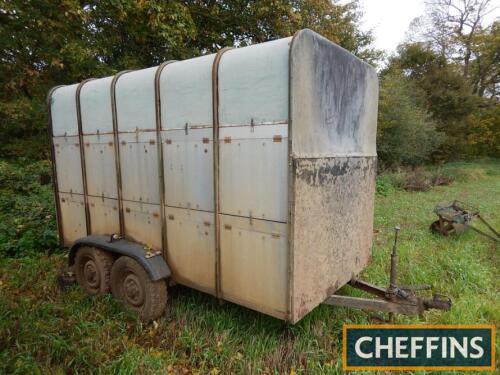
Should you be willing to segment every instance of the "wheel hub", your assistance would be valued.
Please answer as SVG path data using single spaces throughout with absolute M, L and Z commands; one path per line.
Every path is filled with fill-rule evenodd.
M 83 272 L 85 280 L 88 284 L 90 287 L 95 288 L 99 286 L 100 278 L 99 280 L 99 275 L 96 263 L 92 260 L 88 260 L 85 264 L 84 267 Z
M 144 292 L 142 287 L 140 281 L 137 276 L 133 274 L 128 274 L 124 281 L 124 293 L 128 303 L 136 307 L 142 305 L 144 301 Z

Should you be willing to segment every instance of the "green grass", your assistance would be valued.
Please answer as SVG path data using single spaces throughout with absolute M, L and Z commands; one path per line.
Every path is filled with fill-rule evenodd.
M 226 373 L 230 372 L 265 373 L 341 373 L 341 329 L 343 323 L 370 323 L 369 314 L 358 310 L 320 306 L 293 327 L 277 320 L 230 303 L 220 304 L 213 298 L 183 287 L 171 288 L 168 308 L 164 316 L 154 324 L 144 325 L 129 313 L 122 312 L 111 296 L 88 298 L 75 286 L 67 292 L 60 292 L 55 283 L 58 272 L 66 263 L 65 255 L 57 251 L 52 257 L 42 252 L 28 252 L 22 247 L 17 257 L 3 257 L 0 261 L 0 373 L 98 373 L 121 374 L 152 373 Z M 386 175 L 378 179 L 384 184 L 383 193 L 376 196 L 373 260 L 362 276 L 365 280 L 382 285 L 387 285 L 388 259 L 393 237 L 393 227 L 398 223 L 401 227 L 399 254 L 399 281 L 404 284 L 432 283 L 436 290 L 453 298 L 453 308 L 450 312 L 430 311 L 423 318 L 398 316 L 397 323 L 500 323 L 499 249 L 492 242 L 470 231 L 462 235 L 445 238 L 429 233 L 428 226 L 435 219 L 432 210 L 436 203 L 457 199 L 477 205 L 495 228 L 500 228 L 500 162 L 486 161 L 478 163 L 459 163 L 446 165 L 441 169 L 456 179 L 450 186 L 437 186 L 426 192 L 405 192 L 392 183 L 402 176 Z M 9 252 L 16 249 L 15 232 L 9 239 Z M 44 188 L 40 193 L 34 192 L 31 199 L 48 196 Z M 355 291 L 343 288 L 342 293 L 360 295 Z

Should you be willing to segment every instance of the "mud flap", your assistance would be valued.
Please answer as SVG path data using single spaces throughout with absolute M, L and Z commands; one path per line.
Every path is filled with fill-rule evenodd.
M 82 246 L 92 246 L 119 255 L 123 255 L 131 257 L 144 267 L 152 281 L 168 278 L 171 274 L 171 270 L 162 256 L 161 252 L 157 252 L 142 245 L 125 239 L 119 238 L 115 240 L 113 236 L 99 235 L 90 235 L 76 240 L 70 249 L 68 265 L 73 267 L 77 250 Z

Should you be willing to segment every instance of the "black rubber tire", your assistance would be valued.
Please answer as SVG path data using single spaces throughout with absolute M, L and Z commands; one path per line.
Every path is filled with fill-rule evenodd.
M 113 295 L 121 302 L 124 307 L 137 312 L 141 320 L 146 321 L 150 321 L 156 319 L 162 315 L 166 307 L 167 297 L 167 290 L 165 280 L 152 281 L 142 266 L 132 258 L 125 256 L 121 256 L 114 264 L 111 271 L 111 290 Z
M 108 293 L 110 290 L 110 276 L 114 258 L 112 254 L 94 247 L 85 247 L 78 248 L 75 259 L 74 267 L 74 271 L 78 284 L 90 295 L 99 295 Z

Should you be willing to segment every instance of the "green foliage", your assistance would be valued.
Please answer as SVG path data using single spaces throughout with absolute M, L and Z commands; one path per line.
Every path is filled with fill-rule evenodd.
M 467 126 L 465 135 L 466 143 L 467 141 L 466 151 L 469 156 L 476 157 L 486 155 L 494 157 L 500 157 L 500 105 L 494 100 L 484 102 L 479 108 L 466 119 L 466 124 Z
M 429 160 L 433 152 L 440 146 L 444 139 L 443 135 L 436 130 L 436 124 L 427 111 L 422 106 L 418 87 L 400 72 L 390 72 L 381 78 L 379 105 L 377 144 L 378 153 L 382 166 L 413 165 L 421 164 Z
M 394 58 L 391 62 L 393 66 L 404 71 L 407 76 L 425 93 L 425 98 L 427 106 L 435 119 L 440 123 L 445 131 L 455 123 L 462 120 L 471 113 L 474 108 L 476 103 L 467 81 L 458 71 L 457 67 L 448 63 L 444 57 L 438 55 L 428 47 L 421 43 L 415 43 L 400 46 L 398 53 L 398 57 Z M 456 129 L 449 129 L 451 133 Z
M 153 324 L 144 325 L 131 314 L 123 312 L 111 296 L 87 297 L 78 286 L 62 293 L 54 281 L 67 260 L 63 255 L 35 254 L 17 259 L 0 257 L 0 373 L 44 374 L 48 373 L 153 374 L 211 373 L 216 374 L 244 373 L 287 374 L 341 374 L 342 328 L 343 323 L 370 324 L 370 312 L 321 305 L 293 327 L 275 319 L 231 303 L 219 304 L 215 298 L 188 288 L 176 287 L 169 289 L 169 303 L 166 313 Z M 395 188 L 385 196 L 377 195 L 375 201 L 373 259 L 360 278 L 381 286 L 388 284 L 387 271 L 395 224 L 402 227 L 398 244 L 398 275 L 401 284 L 432 284 L 436 292 L 452 297 L 453 305 L 450 312 L 431 311 L 420 317 L 396 316 L 396 324 L 497 324 L 500 319 L 498 299 L 500 288 L 498 281 L 500 268 L 498 248 L 492 242 L 471 231 L 458 236 L 443 237 L 430 232 L 428 226 L 435 218 L 433 210 L 435 204 L 456 198 L 477 206 L 494 227 L 500 227 L 500 201 L 494 198 L 500 194 L 500 166 L 498 160 L 478 163 L 445 164 L 440 170 L 455 176 L 468 175 L 467 181 L 456 180 L 451 186 L 437 186 L 426 192 L 409 192 Z M 346 286 L 340 293 L 359 297 L 367 295 Z M 382 178 L 397 181 L 401 177 L 382 174 Z M 9 177 L 9 181 L 20 179 Z
M 184 59 L 213 52 L 225 46 L 246 45 L 291 35 L 300 28 L 311 28 L 364 58 L 374 61 L 379 53 L 370 48 L 371 34 L 359 30 L 360 14 L 356 1 L 339 3 L 326 0 L 258 0 L 211 1 L 203 0 L 140 1 L 132 0 L 98 1 L 94 0 L 82 2 L 66 0 L 26 2 L 22 0 L 4 1 L 0 7 L 0 60 L 2 64 L 0 83 L 3 88 L 0 92 L 0 156 L 27 156 L 19 140 L 37 143 L 48 150 L 46 133 L 47 115 L 45 100 L 47 91 L 55 85 L 75 83 L 87 78 L 112 75 L 121 70 L 145 68 L 173 59 Z
M 498 109 L 499 105 L 497 100 L 493 98 L 489 99 L 480 97 L 474 93 L 469 80 L 460 73 L 460 67 L 448 62 L 444 56 L 439 55 L 424 43 L 410 43 L 401 45 L 398 50 L 398 55 L 393 57 L 383 75 L 390 75 L 401 71 L 412 84 L 411 95 L 416 101 L 417 105 L 429 112 L 437 130 L 446 136 L 438 151 L 432 154 L 433 158 L 446 160 L 482 156 L 498 156 L 498 125 L 500 121 Z
M 41 186 L 40 181 L 41 177 L 47 177 L 50 172 L 50 166 L 48 161 L 30 162 L 22 159 L 15 163 L 0 160 L 0 256 L 11 256 L 15 257 L 58 249 L 58 243 L 55 222 L 55 213 L 52 188 L 50 184 Z
M 480 30 L 472 39 L 471 48 L 474 58 L 471 62 L 469 73 L 469 78 L 473 88 L 473 92 L 481 97 L 498 98 L 499 94 L 500 74 L 500 21 L 495 21 L 490 27 L 485 30 Z

